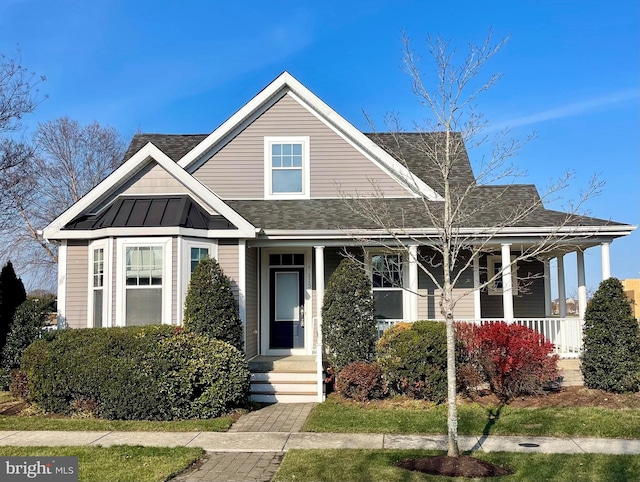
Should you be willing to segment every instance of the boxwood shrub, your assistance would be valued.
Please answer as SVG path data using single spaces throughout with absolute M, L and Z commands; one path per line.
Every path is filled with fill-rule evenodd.
M 248 365 L 242 353 L 230 344 L 201 335 L 185 332 L 180 328 L 168 326 L 67 330 L 61 331 L 51 340 L 38 340 L 24 352 L 22 368 L 27 374 L 30 400 L 48 412 L 70 414 L 75 406 L 94 407 L 96 416 L 108 419 L 139 420 L 165 420 L 215 417 L 244 403 L 248 394 L 249 376 Z
M 447 392 L 446 353 L 446 327 L 444 322 L 422 320 L 411 324 L 401 324 L 386 331 L 377 344 L 378 360 L 389 389 L 393 393 L 431 400 L 440 403 L 446 400 Z

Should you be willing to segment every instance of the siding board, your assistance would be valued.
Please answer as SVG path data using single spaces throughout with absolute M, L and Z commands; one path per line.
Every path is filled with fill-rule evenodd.
M 340 136 L 313 115 L 289 95 L 285 95 L 263 114 L 194 172 L 194 176 L 224 199 L 264 199 L 264 136 L 310 136 L 311 198 L 341 198 L 341 192 L 352 195 L 364 195 L 373 193 L 371 181 L 375 182 L 379 191 L 387 197 L 409 197 L 409 193 Z
M 83 241 L 69 240 L 67 246 L 67 268 L 66 291 L 66 301 L 65 314 L 67 323 L 70 328 L 87 328 L 88 286 L 88 241 Z

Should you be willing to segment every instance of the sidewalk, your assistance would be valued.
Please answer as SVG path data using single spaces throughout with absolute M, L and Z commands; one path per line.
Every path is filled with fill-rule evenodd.
M 174 446 L 201 447 L 209 452 L 232 453 L 248 452 L 281 453 L 293 449 L 430 449 L 447 450 L 447 435 L 412 435 L 313 433 L 291 432 L 238 432 L 234 433 L 198 432 L 121 432 L 0 431 L 0 446 L 109 446 L 113 445 Z M 608 439 L 572 437 L 563 438 L 512 436 L 459 436 L 460 451 L 556 453 L 567 453 L 640 454 L 640 440 Z

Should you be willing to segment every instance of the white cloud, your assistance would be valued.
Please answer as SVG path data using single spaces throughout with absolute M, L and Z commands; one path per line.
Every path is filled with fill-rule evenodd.
M 628 89 L 615 92 L 602 96 L 578 102 L 566 104 L 559 107 L 542 111 L 496 123 L 491 126 L 490 130 L 494 131 L 504 129 L 536 124 L 548 121 L 585 114 L 595 111 L 601 110 L 605 110 L 619 104 L 638 99 L 640 92 L 635 89 Z

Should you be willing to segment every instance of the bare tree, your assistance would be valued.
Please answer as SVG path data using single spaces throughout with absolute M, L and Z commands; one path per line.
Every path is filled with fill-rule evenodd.
M 21 265 L 26 267 L 43 279 L 51 281 L 57 262 L 57 249 L 42 238 L 40 230 L 94 187 L 116 168 L 122 159 L 125 147 L 123 140 L 114 128 L 94 122 L 85 126 L 67 117 L 39 124 L 33 139 L 34 153 L 28 178 L 10 190 L 13 221 L 11 236 L 13 240 L 5 246 L 5 251 L 9 252 L 14 260 L 20 258 Z
M 24 177 L 21 167 L 28 164 L 32 158 L 32 150 L 29 145 L 14 138 L 16 133 L 21 129 L 23 117 L 35 110 L 39 103 L 38 93 L 38 85 L 46 79 L 43 77 L 39 77 L 22 66 L 21 61 L 20 50 L 11 58 L 0 54 L 0 227 L 6 219 L 5 214 L 6 191 L 16 187 Z
M 419 152 L 425 172 L 429 173 L 428 184 L 439 194 L 439 200 L 423 193 L 411 210 L 399 208 L 393 200 L 384 198 L 381 194 L 373 198 L 351 197 L 349 203 L 357 213 L 365 217 L 386 234 L 386 242 L 383 237 L 360 239 L 363 244 L 380 244 L 390 251 L 402 252 L 429 277 L 439 292 L 435 296 L 442 316 L 446 322 L 447 345 L 448 411 L 448 456 L 459 456 L 457 423 L 454 309 L 460 299 L 479 289 L 487 289 L 519 263 L 566 249 L 571 239 L 571 228 L 567 231 L 561 228 L 574 225 L 576 211 L 584 201 L 599 191 L 601 184 L 594 178 L 578 203 L 569 207 L 567 213 L 554 213 L 555 231 L 540 237 L 537 242 L 520 246 L 509 265 L 500 267 L 498 272 L 485 272 L 482 282 L 472 288 L 453 290 L 462 284 L 477 256 L 495 251 L 496 237 L 510 227 L 521 225 L 532 215 L 544 209 L 544 203 L 556 197 L 567 185 L 572 175 L 568 173 L 551 185 L 543 196 L 534 189 L 524 191 L 512 183 L 522 173 L 511 165 L 510 160 L 528 140 L 519 141 L 510 139 L 507 132 L 488 135 L 487 123 L 475 109 L 475 102 L 480 95 L 493 87 L 500 78 L 500 73 L 483 78 L 482 67 L 504 47 L 506 39 L 493 43 L 490 32 L 483 44 L 470 46 L 464 59 L 459 61 L 455 50 L 440 38 L 428 38 L 429 58 L 435 65 L 435 76 L 426 76 L 408 38 L 403 35 L 403 65 L 411 80 L 412 92 L 427 112 L 427 121 L 414 123 L 412 135 L 403 132 L 398 115 L 387 115 L 386 120 L 388 133 L 378 134 L 378 143 L 385 146 L 390 153 L 409 167 L 405 154 Z M 460 170 L 469 164 L 466 147 L 472 148 L 487 144 L 491 147 L 481 161 L 480 169 L 472 180 L 460 175 Z M 430 255 L 413 255 L 409 245 L 428 247 Z M 410 174 L 403 180 L 417 192 L 421 192 L 417 179 Z M 517 281 L 524 289 L 529 279 L 542 275 L 527 273 Z M 423 220 L 425 229 L 420 234 L 416 228 L 416 218 Z M 526 195 L 513 196 L 515 190 Z M 487 184 L 494 184 L 491 190 L 486 189 Z

